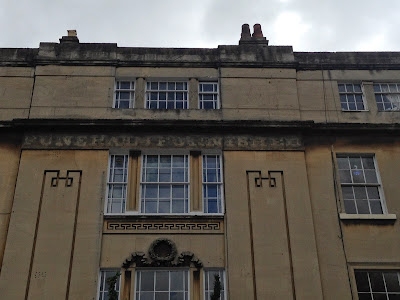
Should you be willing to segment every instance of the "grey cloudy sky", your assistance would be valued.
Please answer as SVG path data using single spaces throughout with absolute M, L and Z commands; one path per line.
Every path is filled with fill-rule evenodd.
M 216 0 L 141 0 L 80 0 L 0 0 L 0 24 L 2 31 L 0 38 L 0 47 L 38 47 L 40 42 L 57 42 L 62 35 L 66 35 L 66 29 L 77 29 L 80 41 L 84 43 L 118 43 L 118 46 L 133 47 L 197 47 L 214 48 L 220 45 L 237 44 L 240 37 L 241 25 L 247 22 L 251 27 L 256 23 L 261 23 L 264 34 L 272 45 L 292 45 L 295 51 L 400 51 L 400 0 L 394 0 Z

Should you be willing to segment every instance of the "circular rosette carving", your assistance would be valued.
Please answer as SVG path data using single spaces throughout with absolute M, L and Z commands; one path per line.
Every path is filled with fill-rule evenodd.
M 162 262 L 170 262 L 174 260 L 177 254 L 177 250 L 175 245 L 171 240 L 164 238 L 154 240 L 150 246 L 149 251 L 149 253 L 150 257 L 155 261 Z

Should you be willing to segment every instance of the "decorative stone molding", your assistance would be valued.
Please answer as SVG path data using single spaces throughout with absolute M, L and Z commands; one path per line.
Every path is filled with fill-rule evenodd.
M 108 233 L 145 234 L 154 233 L 158 234 L 167 233 L 180 233 L 185 234 L 189 233 L 214 234 L 223 233 L 224 231 L 223 220 L 213 219 L 215 220 L 199 220 L 195 221 L 191 220 L 178 220 L 164 221 L 160 220 L 156 221 L 152 220 L 129 221 L 111 220 L 105 220 L 103 232 Z
M 175 259 L 177 252 L 175 244 L 171 240 L 163 238 L 154 240 L 149 249 L 149 254 L 150 258 L 146 257 L 145 253 L 141 252 L 135 252 L 128 258 L 122 263 L 122 268 L 126 269 L 133 265 L 136 267 L 191 267 L 202 268 L 203 266 L 202 262 L 191 252 L 185 251 L 178 256 L 176 260 Z

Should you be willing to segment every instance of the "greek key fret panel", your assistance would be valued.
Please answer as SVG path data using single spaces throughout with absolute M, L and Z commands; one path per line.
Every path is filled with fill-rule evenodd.
M 179 233 L 223 233 L 223 221 L 201 222 L 151 222 L 147 223 L 139 222 L 132 222 L 110 221 L 105 221 L 104 232 L 107 233 L 148 233 L 152 232 L 159 233 L 172 233 L 170 232 Z

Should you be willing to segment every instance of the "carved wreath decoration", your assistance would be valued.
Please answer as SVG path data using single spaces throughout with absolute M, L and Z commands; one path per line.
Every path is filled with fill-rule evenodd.
M 164 238 L 161 238 L 154 240 L 150 246 L 149 251 L 150 258 L 156 261 L 162 262 L 166 262 L 173 261 L 175 258 L 177 254 L 177 250 L 175 245 L 171 240 Z

